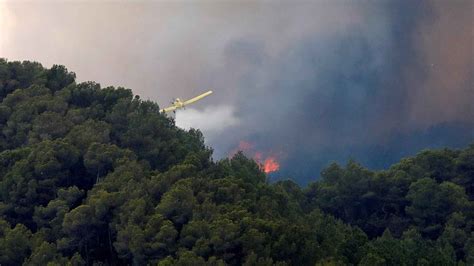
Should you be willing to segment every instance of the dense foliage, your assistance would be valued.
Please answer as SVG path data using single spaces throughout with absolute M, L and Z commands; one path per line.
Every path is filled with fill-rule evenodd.
M 385 171 L 371 171 L 351 161 L 344 168 L 334 163 L 324 170 L 319 180 L 302 189 L 291 181 L 269 183 L 257 164 L 240 153 L 231 158 L 215 162 L 211 159 L 212 151 L 204 145 L 201 133 L 196 130 L 185 131 L 175 127 L 173 120 L 161 114 L 155 102 L 143 101 L 124 88 L 102 88 L 94 82 L 75 83 L 75 75 L 61 65 L 46 69 L 37 63 L 0 61 L 0 265 L 7 265 L 110 265 L 123 264 L 144 265 L 148 263 L 156 265 L 390 265 L 450 265 L 474 263 L 473 207 L 474 191 L 474 145 L 462 150 L 446 150 L 425 151 L 412 158 L 405 159 Z

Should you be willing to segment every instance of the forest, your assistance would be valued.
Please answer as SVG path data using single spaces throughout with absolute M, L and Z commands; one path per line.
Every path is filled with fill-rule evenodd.
M 109 87 L 103 88 L 96 82 L 76 82 L 75 74 L 59 64 L 47 69 L 37 62 L 0 60 L 0 265 L 305 265 L 474 265 L 474 144 L 459 150 L 449 149 L 425 150 L 410 158 L 406 158 L 384 170 L 372 171 L 352 160 L 345 165 L 329 164 L 317 179 L 304 188 L 290 180 L 271 182 L 255 161 L 239 153 L 228 159 L 214 160 L 212 148 L 205 145 L 201 131 L 192 129 L 188 131 L 176 127 L 173 119 L 161 113 L 156 103 L 142 100 L 129 89 Z

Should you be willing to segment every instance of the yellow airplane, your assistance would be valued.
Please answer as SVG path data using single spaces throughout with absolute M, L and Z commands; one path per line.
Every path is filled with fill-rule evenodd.
M 183 108 L 188 105 L 198 101 L 208 96 L 213 93 L 213 91 L 209 91 L 200 95 L 188 100 L 183 102 L 178 98 L 177 98 L 173 101 L 171 106 L 160 110 L 160 112 L 169 112 L 171 111 L 176 112 L 176 110 Z

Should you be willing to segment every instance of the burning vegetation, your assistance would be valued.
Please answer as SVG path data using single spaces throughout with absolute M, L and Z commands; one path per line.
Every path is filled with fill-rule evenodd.
M 240 141 L 238 147 L 232 151 L 230 155 L 232 156 L 238 152 L 241 151 L 246 155 L 254 159 L 263 171 L 267 174 L 278 171 L 280 168 L 280 164 L 278 160 L 278 156 L 271 152 L 264 152 L 256 150 L 255 145 L 247 141 Z

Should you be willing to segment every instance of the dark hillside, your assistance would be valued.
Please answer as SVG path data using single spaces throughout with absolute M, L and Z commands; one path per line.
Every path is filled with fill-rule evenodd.
M 0 265 L 13 265 L 270 265 L 454 265 L 458 263 L 474 264 L 473 208 L 474 190 L 474 145 L 462 150 L 444 150 L 424 151 L 412 158 L 407 158 L 385 171 L 373 172 L 352 161 L 345 166 L 331 165 L 322 172 L 320 180 L 303 189 L 291 181 L 269 183 L 266 176 L 255 162 L 238 152 L 233 158 L 214 162 L 211 157 L 213 151 L 204 145 L 203 136 L 198 130 L 185 131 L 176 127 L 173 120 L 159 113 L 158 104 L 142 100 L 128 89 L 111 87 L 103 88 L 95 82 L 75 83 L 75 74 L 60 65 L 47 69 L 34 62 L 11 62 L 0 60 Z

